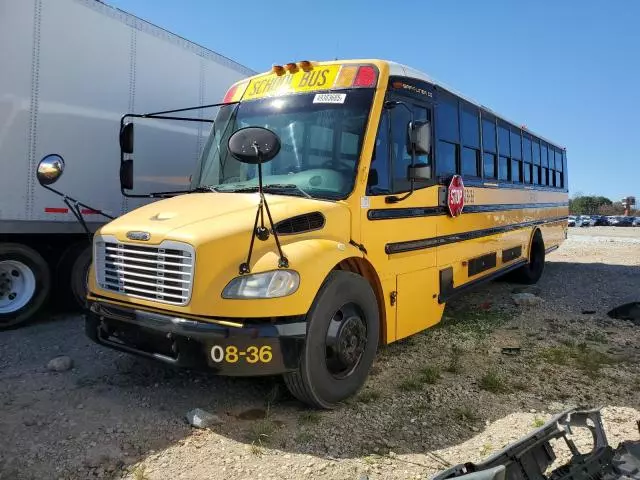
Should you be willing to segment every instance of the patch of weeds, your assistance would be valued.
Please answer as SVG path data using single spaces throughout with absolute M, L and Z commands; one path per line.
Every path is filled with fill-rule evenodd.
M 640 376 L 637 376 L 635 380 L 632 385 L 632 388 L 636 391 L 640 391 Z
M 547 362 L 557 365 L 574 365 L 580 369 L 585 373 L 593 375 L 598 374 L 601 368 L 605 366 L 617 363 L 619 360 L 596 349 L 589 346 L 585 341 L 574 347 L 564 346 L 549 347 L 540 351 L 539 355 Z
M 297 443 L 302 444 L 308 443 L 309 442 L 313 439 L 313 435 L 309 432 L 305 430 L 302 430 L 297 434 L 295 438 Z
M 375 465 L 378 461 L 378 456 L 376 455 L 371 454 L 362 458 L 363 462 L 369 465 Z
M 272 440 L 272 436 L 276 429 L 276 423 L 268 417 L 257 421 L 252 425 L 247 433 L 247 440 L 254 444 L 261 446 L 268 443 Z
M 250 448 L 250 453 L 255 456 L 259 457 L 263 455 L 264 451 L 263 448 L 259 445 L 255 443 L 251 443 Z
M 412 375 L 401 382 L 398 386 L 399 389 L 406 392 L 412 391 L 416 391 L 420 390 L 422 386 L 422 382 L 421 382 L 419 377 Z
M 605 366 L 617 363 L 619 361 L 612 357 L 595 349 L 587 350 L 589 349 L 578 349 L 575 359 L 576 365 L 587 374 L 594 375 L 598 374 L 601 368 Z
M 576 343 L 574 339 L 570 338 L 564 338 L 560 340 L 560 342 L 561 344 L 567 347 L 574 348 L 576 345 Z
M 489 370 L 480 378 L 479 383 L 480 388 L 487 391 L 494 393 L 504 393 L 508 391 L 508 388 L 505 381 L 500 374 L 494 370 Z
M 606 344 L 608 343 L 608 339 L 606 334 L 604 332 L 600 331 L 590 331 L 585 334 L 585 340 L 595 343 Z
M 483 458 L 484 457 L 488 455 L 493 451 L 493 446 L 489 443 L 485 443 L 480 450 L 480 454 Z
M 546 362 L 551 363 L 557 365 L 568 365 L 571 360 L 573 347 L 569 347 L 565 345 L 561 346 L 549 347 L 541 350 L 539 354 Z
M 362 391 L 357 398 L 359 402 L 367 404 L 374 402 L 380 398 L 380 392 L 376 390 L 370 389 Z
M 462 357 L 463 351 L 461 347 L 457 345 L 453 345 L 451 348 L 449 362 L 447 366 L 446 371 L 452 373 L 457 374 L 461 373 L 463 369 L 462 366 Z
M 490 334 L 496 329 L 500 327 L 506 323 L 506 317 L 502 312 L 490 309 L 486 310 L 477 309 L 477 310 L 460 309 L 458 310 L 453 308 L 449 310 L 440 323 L 440 328 L 444 328 L 457 335 L 464 334 L 471 335 L 478 337 L 484 337 Z
M 532 426 L 535 428 L 539 428 L 543 426 L 545 422 L 544 421 L 544 420 L 538 417 L 535 417 L 532 423 Z
M 457 420 L 461 422 L 474 422 L 478 420 L 478 418 L 474 410 L 467 406 L 463 406 L 455 409 L 454 411 L 454 415 Z
M 438 367 L 432 366 L 428 366 L 421 369 L 420 374 L 420 378 L 423 383 L 429 384 L 433 384 L 437 383 L 440 378 L 440 371 Z
M 133 472 L 133 476 L 134 480 L 149 480 L 149 478 L 146 473 L 146 466 L 144 465 L 138 465 Z
M 316 411 L 311 410 L 307 411 L 306 411 L 300 415 L 298 419 L 299 423 L 304 424 L 317 424 L 320 422 L 321 418 L 320 414 Z

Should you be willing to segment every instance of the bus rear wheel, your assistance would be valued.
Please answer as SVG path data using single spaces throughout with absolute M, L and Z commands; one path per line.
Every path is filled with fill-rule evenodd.
M 377 300 L 369 283 L 362 277 L 353 273 L 341 271 L 335 271 L 330 274 L 319 292 L 307 317 L 307 335 L 305 347 L 297 370 L 284 375 L 284 381 L 291 393 L 301 401 L 313 407 L 327 409 L 334 408 L 340 402 L 356 393 L 363 385 L 366 380 L 377 350 L 379 334 L 379 317 Z
M 515 282 L 529 285 L 537 283 L 541 277 L 544 270 L 545 262 L 545 248 L 541 233 L 538 229 L 534 235 L 530 249 L 530 255 L 529 262 L 522 267 L 514 271 L 510 279 Z
M 8 243 L 0 245 L 0 330 L 16 326 L 31 319 L 45 303 L 48 298 L 50 289 L 50 270 L 48 264 L 38 252 L 29 247 L 19 244 Z

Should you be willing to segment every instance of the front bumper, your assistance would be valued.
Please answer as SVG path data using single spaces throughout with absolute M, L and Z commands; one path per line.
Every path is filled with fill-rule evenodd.
M 302 317 L 271 320 L 247 320 L 242 322 L 242 326 L 229 326 L 202 320 L 195 320 L 99 302 L 91 302 L 86 318 L 86 334 L 97 343 L 114 349 L 142 356 L 180 367 L 213 369 L 219 375 L 242 376 L 272 375 L 293 371 L 298 367 L 306 336 L 306 320 Z

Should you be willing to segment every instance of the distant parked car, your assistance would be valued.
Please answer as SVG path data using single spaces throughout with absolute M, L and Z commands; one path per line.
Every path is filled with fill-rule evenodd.
M 640 227 L 640 217 L 636 217 L 633 219 L 632 226 L 636 227 Z
M 591 217 L 587 216 L 580 216 L 578 220 L 576 221 L 576 225 L 582 227 L 590 227 Z
M 633 224 L 634 217 L 626 216 L 615 216 L 610 222 L 611 226 L 625 227 L 632 226 Z
M 575 227 L 576 225 L 576 217 L 572 215 L 568 217 L 568 227 Z
M 609 226 L 609 222 L 606 216 L 595 216 L 591 218 L 591 226 Z

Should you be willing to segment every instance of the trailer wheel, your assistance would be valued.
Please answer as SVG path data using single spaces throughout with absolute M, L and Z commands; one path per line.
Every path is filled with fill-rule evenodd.
M 91 259 L 92 251 L 90 242 L 82 241 L 68 247 L 61 256 L 56 267 L 56 297 L 62 307 L 74 309 L 78 307 L 82 309 L 86 307 L 86 302 L 88 275 Z
M 379 330 L 379 316 L 377 300 L 369 283 L 362 277 L 353 273 L 341 271 L 333 271 L 329 276 L 320 290 L 307 317 L 307 336 L 304 350 L 297 370 L 284 375 L 284 381 L 291 393 L 301 401 L 317 408 L 333 408 L 341 401 L 355 394 L 365 382 L 377 350 Z
M 75 301 L 80 308 L 86 309 L 87 305 L 87 299 L 89 275 L 92 259 L 92 251 L 91 244 L 83 248 L 72 265 L 70 279 L 71 291 Z
M 26 246 L 18 244 L 7 243 L 0 245 L 0 330 L 16 326 L 29 320 L 35 315 L 48 299 L 51 284 L 49 267 L 47 263 L 38 252 Z

